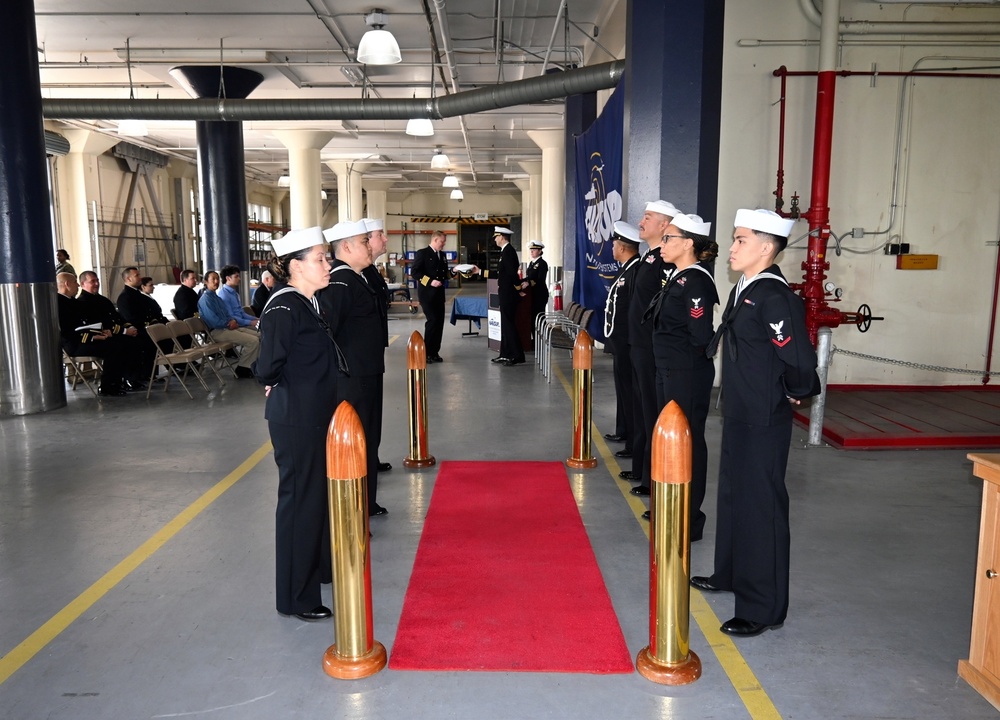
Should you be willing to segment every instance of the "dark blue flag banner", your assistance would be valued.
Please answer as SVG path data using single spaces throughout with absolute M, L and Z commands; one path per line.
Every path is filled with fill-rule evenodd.
M 604 308 L 610 285 L 620 268 L 613 258 L 611 237 L 614 222 L 622 219 L 623 207 L 622 190 L 623 117 L 624 89 L 619 86 L 604 107 L 600 116 L 587 131 L 576 139 L 576 273 L 573 290 L 573 301 L 595 310 L 587 330 L 595 340 L 603 342 Z

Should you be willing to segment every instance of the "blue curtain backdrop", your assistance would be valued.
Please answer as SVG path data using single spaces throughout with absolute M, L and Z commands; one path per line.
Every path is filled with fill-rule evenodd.
M 572 300 L 594 311 L 587 330 L 596 341 L 603 341 L 604 307 L 610 285 L 620 268 L 613 258 L 611 237 L 614 222 L 622 219 L 623 210 L 622 187 L 623 114 L 624 90 L 619 86 L 608 101 L 599 117 L 587 131 L 576 139 L 576 273 Z

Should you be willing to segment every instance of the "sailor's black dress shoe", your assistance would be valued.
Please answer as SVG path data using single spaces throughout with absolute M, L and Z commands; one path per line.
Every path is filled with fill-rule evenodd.
M 639 485 L 634 487 L 630 491 L 631 494 L 639 496 L 650 496 L 650 488 L 643 485 Z
M 625 442 L 626 438 L 623 436 L 617 434 L 605 433 L 604 436 L 605 439 L 611 442 Z
M 647 521 L 651 519 L 651 512 L 648 510 L 641 515 L 642 519 L 647 520 Z
M 324 606 L 320 605 L 307 612 L 295 613 L 295 617 L 305 621 L 315 621 L 327 619 L 332 616 L 332 611 Z
M 379 472 L 387 472 L 393 469 L 391 463 L 385 462 L 378 462 L 378 468 Z
M 632 458 L 632 450 L 623 449 L 615 452 L 614 455 L 618 458 Z
M 524 364 L 525 360 L 508 359 L 501 363 L 505 366 L 512 366 L 522 364 Z
M 504 363 L 508 361 L 508 358 L 502 357 L 498 357 L 496 358 L 492 358 L 491 361 L 493 363 Z
M 714 585 L 709 577 L 703 576 L 692 576 L 690 579 L 690 584 L 695 587 L 703 591 L 712 592 L 720 592 L 724 591 L 723 589 Z
M 723 624 L 720 628 L 722 632 L 732 636 L 745 637 L 750 637 L 758 635 L 769 629 L 780 627 L 780 625 L 769 625 L 746 619 L 734 617 Z
M 626 470 L 619 473 L 619 477 L 624 480 L 630 481 L 634 481 L 638 479 L 631 471 Z
M 388 514 L 388 510 L 384 507 L 375 503 L 370 507 L 369 514 L 371 516 L 383 516 Z

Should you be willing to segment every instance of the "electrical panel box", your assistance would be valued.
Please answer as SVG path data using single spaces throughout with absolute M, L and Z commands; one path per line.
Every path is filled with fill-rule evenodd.
M 898 255 L 896 259 L 896 268 L 906 270 L 933 270 L 938 268 L 938 262 L 939 256 L 935 254 L 912 254 L 908 255 Z

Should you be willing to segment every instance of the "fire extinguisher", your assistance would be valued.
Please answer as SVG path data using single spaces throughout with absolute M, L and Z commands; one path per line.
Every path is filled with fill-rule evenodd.
M 561 284 L 560 282 L 556 282 L 553 287 L 553 310 L 560 313 L 563 309 L 562 292 Z

